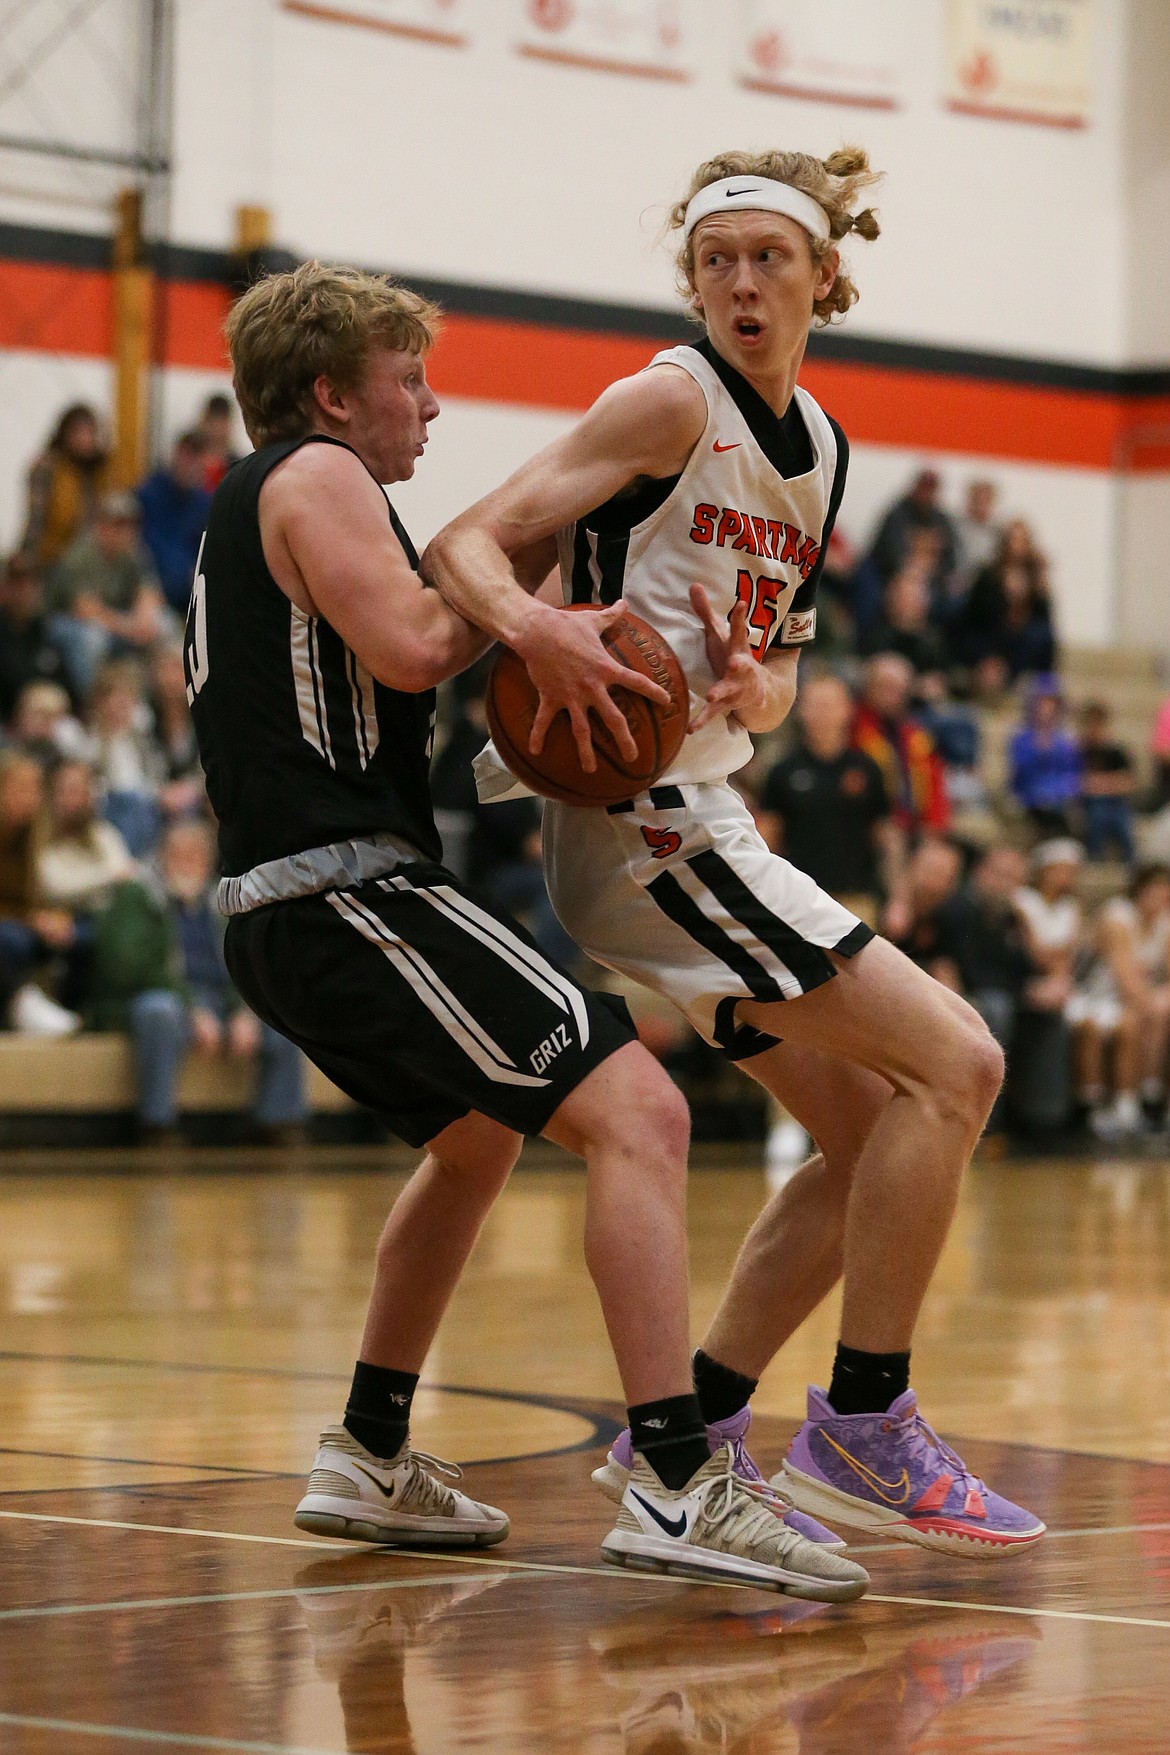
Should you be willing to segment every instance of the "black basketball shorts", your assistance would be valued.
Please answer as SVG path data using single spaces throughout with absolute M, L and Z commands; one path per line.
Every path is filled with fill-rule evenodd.
M 420 863 L 353 887 L 266 906 L 230 918 L 224 943 L 228 967 L 241 996 L 257 1015 L 293 1041 L 342 1091 L 381 1114 L 397 1135 L 419 1147 L 470 1111 L 478 1111 L 520 1133 L 538 1135 L 565 1098 L 604 1060 L 636 1036 L 623 1002 L 585 990 L 541 953 L 523 928 L 468 890 L 445 868 Z

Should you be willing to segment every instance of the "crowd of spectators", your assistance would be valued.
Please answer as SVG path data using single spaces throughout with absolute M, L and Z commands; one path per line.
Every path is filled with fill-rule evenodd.
M 1001 517 L 992 483 L 967 482 L 960 511 L 947 510 L 940 475 L 924 468 L 882 518 L 862 551 L 836 532 L 825 558 L 817 645 L 805 656 L 794 716 L 738 779 L 767 839 L 935 976 L 969 998 L 1008 1050 L 1009 1083 L 993 1124 L 1040 1138 L 1079 1122 L 1110 1139 L 1164 1124 L 1170 1013 L 1170 876 L 1165 865 L 1140 862 L 1141 814 L 1170 804 L 1170 701 L 1155 719 L 1147 779 L 1100 700 L 1067 701 L 1045 558 L 1027 521 Z M 270 1131 L 298 1127 L 305 1114 L 300 1058 L 232 999 L 213 902 L 213 834 L 186 697 L 180 634 L 211 492 L 232 462 L 233 402 L 220 393 L 136 490 L 114 487 L 101 418 L 83 404 L 66 408 L 30 470 L 24 535 L 0 572 L 0 1006 L 7 1028 L 44 1034 L 118 1028 L 133 1041 L 145 1135 L 173 1132 L 184 1055 L 249 1055 L 257 1064 L 256 1124 Z M 539 802 L 478 807 L 470 766 L 485 737 L 483 662 L 447 689 L 433 787 L 448 863 L 526 921 L 547 954 L 573 965 L 579 956 L 554 916 L 541 878 Z M 1001 785 L 990 774 L 985 749 L 990 727 L 1008 720 Z M 663 1051 L 680 1047 L 683 1025 L 646 1028 Z
M 214 836 L 186 695 L 181 633 L 211 492 L 232 462 L 233 401 L 218 393 L 209 398 L 197 425 L 177 439 L 168 462 L 131 490 L 114 487 L 104 426 L 95 411 L 79 403 L 65 410 L 28 476 L 27 512 L 21 540 L 0 571 L 0 1014 L 9 1029 L 44 1036 L 116 1030 L 129 1036 L 138 1077 L 138 1124 L 144 1140 L 177 1135 L 179 1078 L 186 1055 L 248 1057 L 256 1062 L 255 1130 L 259 1138 L 287 1138 L 305 1123 L 304 1068 L 298 1051 L 246 1011 L 232 991 L 223 960 L 221 920 L 214 906 Z

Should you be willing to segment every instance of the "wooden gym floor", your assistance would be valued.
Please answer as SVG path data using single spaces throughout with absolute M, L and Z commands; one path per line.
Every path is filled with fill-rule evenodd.
M 469 1489 L 509 1509 L 514 1534 L 491 1554 L 403 1558 L 300 1536 L 290 1518 L 321 1424 L 340 1415 L 362 1314 L 372 1242 L 400 1178 L 384 1153 L 307 1152 L 283 1159 L 171 1154 L 120 1175 L 117 1157 L 10 1154 L 0 1184 L 0 1746 L 6 1755 L 224 1750 L 264 1755 L 415 1755 L 716 1751 L 766 1755 L 1170 1750 L 1170 1173 L 1163 1162 L 977 1164 L 919 1333 L 914 1376 L 926 1411 L 991 1481 L 1043 1514 L 1052 1532 L 1033 1554 L 981 1565 L 886 1544 L 864 1548 L 873 1594 L 836 1611 L 760 1593 L 609 1572 L 597 1553 L 610 1519 L 587 1477 L 617 1425 L 618 1389 L 581 1255 L 582 1177 L 569 1168 L 524 1169 L 497 1206 L 429 1363 L 414 1428 L 419 1445 L 468 1462 Z M 764 1189 L 758 1171 L 696 1171 L 691 1194 L 696 1328 L 702 1326 Z M 828 1306 L 809 1323 L 760 1386 L 755 1453 L 775 1468 L 811 1378 L 825 1379 L 835 1315 Z

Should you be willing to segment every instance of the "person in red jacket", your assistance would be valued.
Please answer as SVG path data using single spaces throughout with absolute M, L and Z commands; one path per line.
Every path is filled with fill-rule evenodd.
M 855 714 L 851 741 L 854 747 L 868 754 L 881 769 L 892 804 L 894 821 L 911 837 L 925 832 L 946 833 L 950 819 L 944 765 L 929 731 L 915 719 L 908 706 L 914 673 L 909 661 L 895 653 L 881 653 L 870 659 L 865 668 L 863 694 Z

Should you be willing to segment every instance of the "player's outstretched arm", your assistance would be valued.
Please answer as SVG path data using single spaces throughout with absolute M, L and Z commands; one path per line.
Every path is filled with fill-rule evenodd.
M 471 625 L 413 571 L 389 521 L 385 495 L 353 453 L 339 447 L 313 444 L 296 451 L 270 475 L 261 492 L 259 513 L 265 557 L 277 583 L 300 608 L 327 621 L 377 680 L 389 687 L 418 693 L 465 669 L 490 643 L 490 637 Z
M 539 553 L 555 532 L 639 480 L 679 474 L 704 428 L 707 403 L 700 388 L 685 372 L 665 366 L 612 385 L 570 432 L 536 455 L 501 486 L 440 531 L 422 558 L 423 574 L 461 614 L 513 648 L 523 657 L 541 698 L 529 746 L 537 754 L 554 715 L 563 708 L 570 713 L 583 765 L 591 772 L 595 764 L 587 716 L 591 708 L 609 726 L 624 753 L 632 760 L 635 748 L 626 720 L 607 692 L 617 683 L 665 704 L 665 691 L 612 658 L 600 641 L 606 624 L 623 613 L 620 603 L 593 616 L 564 616 L 549 604 L 529 595 L 535 570 L 518 582 L 513 560 Z

